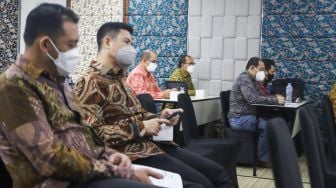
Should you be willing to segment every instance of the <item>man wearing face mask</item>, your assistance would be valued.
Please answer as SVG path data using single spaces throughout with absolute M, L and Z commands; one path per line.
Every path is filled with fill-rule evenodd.
M 142 54 L 140 63 L 139 64 L 135 69 L 131 71 L 127 78 L 127 83 L 132 89 L 135 95 L 146 93 L 147 93 L 151 94 L 154 99 L 159 98 L 169 98 L 170 96 L 170 91 L 172 90 L 168 89 L 163 91 L 161 89 L 156 82 L 153 73 L 157 67 L 157 57 L 156 53 L 150 50 L 145 50 Z
M 172 143 L 160 143 L 152 141 L 152 136 L 157 135 L 160 130 L 161 124 L 175 125 L 180 117 L 177 116 L 168 121 L 167 117 L 177 111 L 182 111 L 182 109 L 165 109 L 160 113 L 155 115 L 144 110 L 139 102 L 123 79 L 123 69 L 135 62 L 136 51 L 132 45 L 132 37 L 133 27 L 123 23 L 109 22 L 102 25 L 99 29 L 97 34 L 98 50 L 97 60 L 92 62 L 89 68 L 84 74 L 76 83 L 75 90 L 86 112 L 86 120 L 95 130 L 100 138 L 105 142 L 107 146 L 114 148 L 130 157 L 133 163 L 149 166 L 175 172 L 181 175 L 184 187 L 232 187 L 232 183 L 229 179 L 225 169 L 218 164 L 205 158 L 201 157 L 179 147 Z
M 254 103 L 271 104 L 283 104 L 285 100 L 283 96 L 278 95 L 274 96 L 261 96 L 257 89 L 256 81 L 262 81 L 265 77 L 265 67 L 263 63 L 260 58 L 256 57 L 252 57 L 248 62 L 246 66 L 246 71 L 242 73 L 236 78 L 232 87 L 230 98 L 230 107 L 228 115 L 230 125 L 232 129 L 239 130 L 255 131 L 256 115 L 256 111 L 255 107 L 249 105 Z M 269 160 L 269 157 L 267 145 L 264 134 L 264 130 L 266 126 L 266 122 L 263 118 L 259 118 L 259 129 L 258 156 L 262 163 L 266 165 Z
M 194 61 L 192 57 L 188 55 L 182 55 L 179 60 L 178 67 L 179 68 L 175 69 L 169 78 L 170 81 L 179 81 L 186 82 L 188 85 L 188 93 L 190 96 L 194 96 L 195 94 L 195 90 L 194 86 L 192 82 L 191 73 L 194 71 L 195 65 Z
M 274 78 L 275 70 L 275 63 L 273 60 L 269 59 L 262 59 L 263 63 L 264 61 L 265 69 L 265 74 L 263 75 L 258 75 L 260 76 L 259 78 L 257 74 L 256 81 L 257 79 L 257 85 L 259 93 L 263 96 L 267 96 L 272 95 L 270 91 L 270 90 L 267 89 L 267 85 L 272 82 L 273 78 Z
M 0 154 L 13 181 L 13 187 L 17 188 L 30 187 L 85 188 L 134 187 L 155 187 L 148 184 L 140 183 L 140 180 L 150 184 L 149 175 L 160 177 L 161 175 L 145 169 L 133 170 L 130 159 L 125 155 L 105 146 L 88 124 L 83 121 L 84 114 L 76 97 L 65 80 L 66 76 L 73 72 L 74 68 L 79 62 L 79 55 L 77 45 L 79 38 L 77 23 L 79 18 L 73 11 L 60 5 L 44 3 L 33 9 L 28 15 L 24 35 L 24 39 L 26 46 L 24 53 L 18 56 L 17 60 L 0 76 L 0 99 L 2 103 L 0 110 Z

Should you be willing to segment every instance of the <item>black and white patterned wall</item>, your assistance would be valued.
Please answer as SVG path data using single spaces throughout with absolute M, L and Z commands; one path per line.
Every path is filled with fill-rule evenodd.
M 10 64 L 14 61 L 15 61 L 17 55 L 17 51 L 18 43 L 17 45 L 18 37 L 18 19 L 19 5 L 19 1 L 17 0 L 3 0 L 1 1 L 0 2 L 0 72 L 2 72 L 7 69 Z

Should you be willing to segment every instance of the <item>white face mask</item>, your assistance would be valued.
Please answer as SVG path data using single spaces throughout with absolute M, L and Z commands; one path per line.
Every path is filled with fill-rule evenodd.
M 195 66 L 193 65 L 189 65 L 187 68 L 187 72 L 192 73 L 193 73 Z
M 265 77 L 265 72 L 263 71 L 258 71 L 256 74 L 256 81 L 264 81 Z
M 137 50 L 132 46 L 127 46 L 118 50 L 116 57 L 118 61 L 119 64 L 123 67 L 127 67 L 132 65 L 135 61 L 137 53 Z
M 154 72 L 157 67 L 157 64 L 152 62 L 150 62 L 146 67 L 147 71 L 152 72 Z
M 60 52 L 51 39 L 50 41 L 52 45 L 58 53 L 58 55 L 57 59 L 55 59 L 48 53 L 46 54 L 55 64 L 58 72 L 60 76 L 66 76 L 73 73 L 76 67 L 80 62 L 80 57 L 79 48 L 77 47 L 71 49 L 65 52 Z

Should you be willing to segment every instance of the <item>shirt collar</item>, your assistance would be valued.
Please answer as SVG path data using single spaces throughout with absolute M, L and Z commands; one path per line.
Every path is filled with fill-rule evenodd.
M 23 55 L 19 55 L 17 58 L 16 62 L 15 64 L 23 70 L 26 74 L 35 79 L 37 79 L 43 73 L 47 73 L 41 68 L 40 68 L 33 63 L 28 61 L 28 59 L 24 58 Z
M 122 69 L 117 73 L 114 72 L 112 68 L 113 68 L 113 66 L 109 64 L 101 63 L 94 60 L 92 60 L 90 66 L 97 70 L 103 75 L 118 76 L 122 76 L 123 71 L 122 70 Z

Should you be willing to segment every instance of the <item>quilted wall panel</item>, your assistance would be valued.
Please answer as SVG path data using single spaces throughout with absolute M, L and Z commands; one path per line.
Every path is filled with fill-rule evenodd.
M 327 93 L 336 79 L 336 1 L 332 0 L 313 0 L 308 2 L 304 0 L 264 0 L 263 12 L 262 39 L 261 53 L 263 57 L 267 57 L 276 60 L 278 69 L 277 78 L 302 78 L 306 83 L 305 94 L 308 100 L 312 101 L 316 106 L 320 106 L 318 102 L 321 99 L 322 95 Z
M 128 10 L 127 15 L 129 23 L 134 27 L 134 44 L 139 53 L 138 54 L 140 57 L 142 51 L 149 49 L 155 51 L 158 55 L 158 67 L 154 73 L 155 76 L 161 87 L 163 87 L 165 82 L 177 65 L 179 56 L 186 53 L 187 47 L 188 8 L 188 0 L 130 0 L 128 2 Z M 140 62 L 138 57 L 135 66 Z M 129 70 L 134 69 L 133 65 Z
M 5 1 L 0 1 L 0 73 L 5 70 L 7 69 L 10 64 L 11 63 L 15 61 L 17 55 L 18 25 L 18 21 L 19 1 L 17 0 L 3 0 Z

